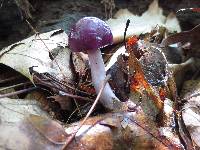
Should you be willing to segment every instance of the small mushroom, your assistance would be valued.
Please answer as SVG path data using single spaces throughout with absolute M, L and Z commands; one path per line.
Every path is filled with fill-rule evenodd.
M 83 52 L 88 54 L 88 56 L 90 64 L 92 79 L 93 84 L 97 93 L 99 92 L 102 84 L 106 76 L 106 73 L 105 68 L 100 49 L 99 48 L 109 45 L 113 43 L 113 36 L 109 27 L 105 22 L 95 17 L 85 17 L 81 19 L 72 27 L 72 28 L 69 35 L 69 45 L 70 49 L 74 52 Z M 107 83 L 102 93 L 100 100 L 103 105 L 108 109 L 113 110 L 114 108 L 114 102 L 119 102 L 119 100 L 115 95 L 112 90 L 109 84 L 110 83 Z

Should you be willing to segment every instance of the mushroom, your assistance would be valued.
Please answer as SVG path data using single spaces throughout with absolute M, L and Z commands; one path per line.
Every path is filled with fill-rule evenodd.
M 99 48 L 109 45 L 113 43 L 113 36 L 109 27 L 106 23 L 98 18 L 94 17 L 85 17 L 81 19 L 72 27 L 72 28 L 69 34 L 69 48 L 74 52 L 83 52 L 88 54 L 89 61 L 91 70 L 92 80 L 95 89 L 97 93 L 99 92 L 102 84 L 106 76 L 106 73 L 105 68 L 100 49 Z M 109 84 L 107 82 L 100 98 L 101 103 L 108 109 L 113 110 L 114 108 L 114 104 L 115 102 L 119 102 L 119 100 L 115 95 L 112 90 Z

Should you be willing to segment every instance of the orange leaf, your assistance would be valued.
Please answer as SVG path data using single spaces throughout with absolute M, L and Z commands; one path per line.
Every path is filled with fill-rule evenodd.
M 128 43 L 127 48 L 129 55 L 129 61 L 128 59 L 129 66 L 129 70 L 131 77 L 132 75 L 131 81 L 132 85 L 131 86 L 132 91 L 133 89 L 137 91 L 139 89 L 145 88 L 145 89 L 148 94 L 154 101 L 154 103 L 159 110 L 161 110 L 163 107 L 163 102 L 160 97 L 157 91 L 155 91 L 151 85 L 151 84 L 148 83 L 147 79 L 146 79 L 143 71 L 141 65 L 134 54 L 134 50 L 137 48 L 132 46 L 134 45 L 129 45 L 129 43 L 133 43 L 135 43 L 131 41 L 135 41 L 135 37 L 133 37 L 129 39 L 127 43 Z M 130 42 L 129 41 L 130 39 Z

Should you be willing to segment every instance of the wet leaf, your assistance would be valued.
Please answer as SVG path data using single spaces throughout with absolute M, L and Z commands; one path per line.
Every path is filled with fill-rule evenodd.
M 192 6 L 195 8 L 187 8 L 188 6 L 184 6 L 187 7 L 185 8 L 179 9 L 176 13 L 176 15 L 180 23 L 183 30 L 187 30 L 192 28 L 200 23 L 200 13 L 199 8 L 196 8 L 200 6 L 194 6 L 196 5 Z
M 164 86 L 167 79 L 167 62 L 164 55 L 163 56 L 162 49 L 156 46 L 151 45 L 147 45 L 147 52 L 143 54 L 139 61 L 140 61 L 145 76 L 148 81 L 148 83 L 152 85 L 153 86 Z M 145 45 L 146 44 L 142 45 L 145 46 Z M 137 48 L 140 49 L 140 48 L 141 47 Z

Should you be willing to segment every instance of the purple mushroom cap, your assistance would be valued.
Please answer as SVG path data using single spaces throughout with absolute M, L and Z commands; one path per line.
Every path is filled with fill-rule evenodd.
M 73 27 L 70 32 L 69 37 L 69 46 L 71 50 L 75 52 L 79 52 L 81 51 L 87 53 L 86 51 L 93 51 L 105 46 L 113 43 L 113 36 L 109 27 L 106 23 L 98 18 L 94 17 L 85 17 L 81 19 L 73 26 Z

